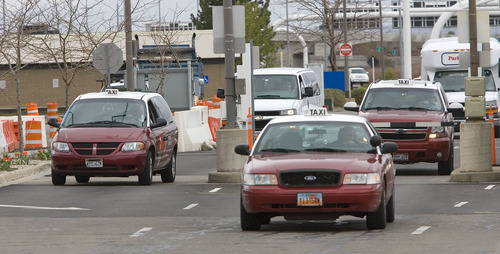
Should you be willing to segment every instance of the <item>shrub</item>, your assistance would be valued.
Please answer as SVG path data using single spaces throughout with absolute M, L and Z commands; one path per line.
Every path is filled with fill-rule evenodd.
M 356 88 L 351 91 L 351 97 L 355 98 L 355 102 L 359 105 L 360 105 L 365 94 L 367 89 L 367 86 L 363 85 L 362 87 Z
M 394 80 L 395 78 L 395 74 L 393 69 L 391 68 L 387 68 L 385 71 L 385 80 Z
M 346 102 L 345 94 L 342 90 L 336 89 L 325 89 L 325 98 L 333 98 L 333 100 L 334 106 L 343 107 L 343 106 Z

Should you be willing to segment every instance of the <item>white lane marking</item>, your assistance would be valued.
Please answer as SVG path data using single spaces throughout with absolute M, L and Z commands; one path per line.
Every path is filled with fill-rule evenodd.
M 422 226 L 420 227 L 411 233 L 414 235 L 419 235 L 423 233 L 430 228 L 432 227 L 430 226 Z
M 455 204 L 454 207 L 458 207 L 456 208 L 461 207 L 464 205 L 468 203 L 468 201 L 463 201 L 465 202 L 460 202 Z
M 0 205 L 0 207 L 13 208 L 29 209 L 44 210 L 90 210 L 90 209 L 74 207 L 49 207 L 31 206 L 12 205 Z
M 153 229 L 150 227 L 145 227 L 143 228 L 131 235 L 129 236 L 132 237 L 138 237 L 142 236 L 147 232 Z
M 197 206 L 199 204 L 197 203 L 193 203 L 195 204 L 191 204 L 182 209 L 184 210 L 188 210 L 193 208 Z
M 223 188 L 215 188 L 211 190 L 210 189 L 209 193 L 213 193 L 217 192 Z
M 486 187 L 485 190 L 491 190 L 496 186 L 494 185 L 490 185 Z

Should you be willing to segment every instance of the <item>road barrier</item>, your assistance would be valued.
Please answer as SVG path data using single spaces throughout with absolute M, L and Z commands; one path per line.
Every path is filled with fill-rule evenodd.
M 187 111 L 177 111 L 174 117 L 177 124 L 179 133 L 178 152 L 195 151 L 203 150 L 203 146 L 207 146 L 212 149 L 215 144 L 214 143 L 210 131 L 208 121 L 208 106 L 194 106 L 191 110 Z
M 2 126 L 1 130 L 3 130 L 2 134 L 5 138 L 5 140 L 7 147 L 8 152 L 11 152 L 19 148 L 19 141 L 16 137 L 14 129 L 14 121 L 12 120 L 2 120 Z

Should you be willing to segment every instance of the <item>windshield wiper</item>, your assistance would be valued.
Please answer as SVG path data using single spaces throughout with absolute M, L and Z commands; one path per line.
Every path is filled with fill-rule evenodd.
M 299 152 L 301 151 L 292 149 L 278 148 L 274 148 L 272 149 L 264 149 L 259 151 L 262 152 L 280 152 L 284 153 L 295 152 Z
M 264 98 L 267 99 L 279 98 L 282 96 L 276 95 L 258 95 L 260 96 L 255 96 L 256 100 L 257 98 L 260 99 Z
M 396 108 L 390 107 L 373 107 L 369 108 L 365 108 L 365 110 L 375 110 L 373 109 L 379 110 L 383 110 L 394 109 Z
M 310 151 L 327 152 L 347 152 L 347 151 L 342 149 L 326 148 L 311 148 L 309 149 L 305 149 L 306 151 Z

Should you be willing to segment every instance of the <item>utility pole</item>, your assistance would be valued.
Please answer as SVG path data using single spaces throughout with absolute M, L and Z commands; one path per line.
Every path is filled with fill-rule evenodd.
M 471 77 L 478 77 L 479 58 L 477 44 L 478 39 L 477 36 L 477 20 L 476 16 L 477 12 L 476 7 L 476 0 L 469 0 L 469 25 L 470 47 L 470 54 L 471 60 L 470 58 L 471 66 Z
M 125 28 L 126 50 L 126 82 L 128 91 L 134 91 L 135 87 L 134 72 L 133 67 L 134 69 L 133 59 L 132 31 L 131 8 L 131 4 L 130 0 L 125 0 L 125 23 L 124 21 Z
M 344 72 L 345 80 L 344 78 L 345 84 L 345 96 L 349 98 L 351 97 L 350 90 L 351 90 L 350 83 L 350 78 L 348 74 L 348 65 L 349 67 L 348 60 L 348 56 L 344 56 Z M 347 26 L 346 7 L 346 0 L 343 0 L 343 27 L 344 39 L 344 43 L 348 43 L 347 32 L 348 31 Z
M 385 70 L 384 55 L 384 51 L 383 32 L 383 21 L 382 6 L 382 2 L 383 1 L 379 0 L 379 4 L 380 28 L 380 60 L 382 73 L 381 75 L 382 79 L 385 79 Z
M 226 127 L 237 127 L 237 120 L 235 86 L 235 77 L 234 73 L 235 67 L 235 47 L 234 43 L 233 22 L 233 11 L 232 0 L 223 0 L 224 31 L 225 67 L 225 89 L 225 93 L 227 121 Z

